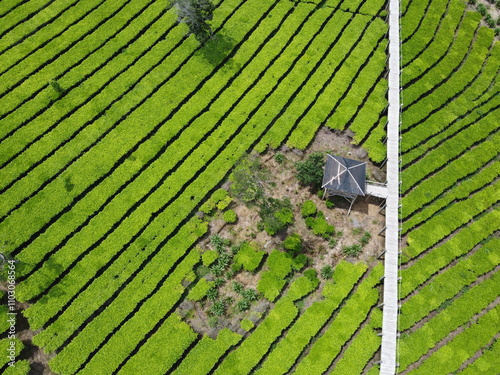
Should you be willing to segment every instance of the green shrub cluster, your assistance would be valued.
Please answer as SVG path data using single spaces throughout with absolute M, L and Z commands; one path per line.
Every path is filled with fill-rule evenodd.
M 216 375 L 249 373 L 263 357 L 268 351 L 270 347 L 282 333 L 293 321 L 298 313 L 298 309 L 291 300 L 283 299 L 276 303 L 274 307 L 267 316 L 252 332 L 242 343 L 237 349 L 229 353 L 222 363 L 218 366 L 214 373 Z
M 187 349 L 196 339 L 197 335 L 188 324 L 181 320 L 179 316 L 174 313 L 160 326 L 155 335 L 152 335 L 139 349 L 137 353 L 133 356 L 120 368 L 120 373 L 137 374 L 146 371 L 149 373 L 159 373 L 170 370 L 175 363 L 179 360 Z M 103 358 L 102 367 L 94 363 L 90 362 L 89 368 L 85 367 L 82 371 L 83 374 L 93 374 L 96 368 L 106 368 L 108 365 Z M 167 343 L 164 337 L 170 337 Z M 151 357 L 151 353 L 155 353 L 155 357 Z M 145 360 L 147 363 L 140 363 Z M 148 357 L 150 360 L 146 361 Z
M 446 374 L 455 372 L 470 358 L 485 346 L 489 344 L 495 334 L 492 330 L 492 327 L 497 327 L 500 321 L 500 305 L 496 305 L 493 309 L 489 311 L 478 319 L 477 323 L 472 325 L 456 336 L 449 342 L 435 351 L 420 364 L 417 368 L 412 371 L 413 374 L 420 375 L 428 374 L 432 372 L 440 374 Z M 422 344 L 423 340 L 418 343 Z
M 312 273 L 307 276 L 301 276 L 294 280 L 290 286 L 285 297 L 295 301 L 302 298 L 307 295 L 313 291 L 317 288 L 319 284 L 319 280 L 317 277 L 313 277 Z
M 300 253 L 303 249 L 302 244 L 302 240 L 299 234 L 298 233 L 294 233 L 287 237 L 283 242 L 283 247 L 287 250 L 289 250 L 292 254 L 296 255 Z
M 380 282 L 380 278 L 383 274 L 383 266 L 380 264 L 373 269 L 366 279 L 361 282 L 354 294 L 350 297 L 334 319 L 328 328 L 311 347 L 309 352 L 298 365 L 295 372 L 299 374 L 323 373 L 327 370 L 332 361 L 340 352 L 345 344 L 364 321 L 368 315 L 371 309 L 378 301 L 379 294 L 375 286 Z M 367 346 L 367 350 L 374 352 L 378 349 L 378 345 L 373 343 Z M 371 358 L 366 354 L 364 354 L 365 364 Z
M 437 216 L 421 225 L 418 229 L 411 232 L 408 236 L 408 247 L 406 251 L 413 256 L 417 255 L 428 249 L 451 233 L 456 229 L 467 223 L 476 216 L 484 212 L 500 199 L 500 182 L 495 183 L 486 187 L 477 193 L 469 197 L 467 200 L 461 201 L 449 206 Z
M 328 84 L 324 93 L 321 97 L 327 100 L 328 104 L 316 97 L 313 93 L 318 91 L 332 76 L 327 71 L 339 66 L 342 59 L 338 59 L 340 55 L 345 55 L 347 51 L 346 47 L 331 48 L 331 41 L 324 32 L 319 32 L 312 42 L 309 50 L 315 52 L 305 54 L 301 56 L 297 55 L 298 50 L 301 50 L 300 43 L 307 43 L 311 41 L 303 39 L 303 34 L 297 35 L 298 39 L 294 38 L 293 45 L 296 53 L 289 55 L 284 51 L 290 61 L 286 62 L 286 57 L 278 59 L 277 64 L 281 71 L 285 71 L 291 62 L 299 56 L 296 66 L 307 65 L 313 63 L 317 64 L 328 65 L 329 69 L 325 70 L 319 69 L 311 76 L 307 70 L 297 72 L 296 78 L 286 77 L 286 85 L 278 85 L 275 98 L 293 98 L 293 103 L 286 110 L 286 116 L 278 116 L 274 125 L 265 135 L 256 148 L 260 153 L 269 145 L 275 149 L 286 141 L 289 147 L 305 148 L 309 143 L 331 108 L 331 102 L 330 97 L 333 85 Z M 307 25 L 308 31 L 315 32 L 325 27 L 333 34 L 340 35 L 350 19 L 347 14 L 340 12 L 331 13 L 331 9 L 323 8 L 321 12 L 316 12 L 312 20 L 308 20 Z M 345 43 L 351 45 L 357 40 L 361 32 L 359 25 L 352 27 L 356 34 L 345 35 Z M 314 5 L 301 3 L 296 10 L 313 13 Z M 273 103 L 269 106 L 276 110 L 277 115 L 282 110 Z M 357 17 L 351 21 L 356 24 L 360 21 Z M 297 77 L 301 77 L 303 81 L 299 82 Z M 297 24 L 291 26 L 296 28 Z
M 468 366 L 462 371 L 459 373 L 462 375 L 474 375 L 483 373 L 486 374 L 494 374 L 500 366 L 500 340 L 496 340 L 493 344 L 484 351 L 480 357 L 476 359 L 473 363 Z
M 321 270 L 321 276 L 324 280 L 328 280 L 332 278 L 333 276 L 333 270 L 331 266 L 329 265 L 325 265 Z
M 264 184 L 269 178 L 267 170 L 263 169 L 257 156 L 255 155 L 250 155 L 241 159 L 234 168 L 229 178 L 231 182 L 230 190 L 232 195 L 241 199 L 245 204 L 259 203 L 264 197 Z
M 200 211 L 210 215 L 217 209 L 222 209 L 226 208 L 229 203 L 231 202 L 231 198 L 228 193 L 226 189 L 217 189 L 208 200 L 206 200 L 200 208 Z
M 291 224 L 294 222 L 294 217 L 290 200 L 286 198 L 282 200 L 271 198 L 266 198 L 260 206 L 260 212 L 259 214 L 262 220 L 263 226 L 265 230 L 269 235 L 273 235 L 286 229 Z
M 496 163 L 484 166 L 488 162 L 497 155 L 490 146 L 485 148 L 482 144 L 461 157 L 460 160 L 465 159 L 466 163 L 451 163 L 436 174 L 434 178 L 430 178 L 423 181 L 419 184 L 404 197 L 402 203 L 402 216 L 407 219 L 403 222 L 403 232 L 406 233 L 419 224 L 432 217 L 435 213 L 449 205 L 453 201 L 467 198 L 471 193 L 492 182 L 500 173 L 500 164 Z M 451 184 L 456 184 L 455 178 L 466 178 L 460 184 L 443 196 L 443 192 L 451 187 Z M 484 165 L 473 178 L 464 177 L 468 174 L 472 173 L 479 167 L 479 163 Z M 418 209 L 424 206 L 426 207 L 417 215 L 408 216 Z M 444 184 L 443 181 L 449 181 Z M 432 202 L 431 206 L 428 202 Z
M 176 369 L 172 373 L 172 375 L 190 375 L 195 374 L 208 373 L 229 348 L 237 344 L 241 340 L 241 336 L 224 327 L 218 334 L 215 340 L 205 334 L 194 348 L 189 351 L 186 356 Z M 203 357 L 203 361 L 199 359 Z
M 381 339 L 373 329 L 367 325 L 360 330 L 355 336 L 352 342 L 347 347 L 345 351 L 330 374 L 334 375 L 357 374 L 362 374 L 365 367 L 375 353 L 379 350 L 381 343 Z
M 470 171 L 471 167 L 466 165 L 472 159 L 464 155 L 466 159 L 455 159 L 475 144 L 485 138 L 486 135 L 495 128 L 496 122 L 492 119 L 488 117 L 482 121 L 482 131 L 479 131 L 473 127 L 468 127 L 452 138 L 448 140 L 438 148 L 428 153 L 416 163 L 404 170 L 401 175 L 403 183 L 401 188 L 404 193 L 419 183 L 432 172 L 440 169 L 452 160 L 456 166 L 461 166 Z M 457 177 L 450 175 L 451 180 L 447 179 L 442 182 L 435 182 L 439 187 L 446 183 L 454 183 L 459 177 L 462 172 L 460 172 Z M 493 151 L 491 142 L 486 145 L 480 145 L 484 152 L 490 155 Z M 491 141 L 498 141 L 498 135 L 494 134 Z M 479 155 L 479 161 L 485 158 L 472 150 L 472 154 Z M 435 160 L 436 155 L 442 156 L 439 161 Z
M 225 222 L 229 224 L 235 224 L 238 218 L 237 215 L 234 210 L 228 210 L 224 212 L 223 217 Z
M 255 326 L 253 322 L 251 320 L 247 319 L 243 319 L 240 323 L 240 327 L 246 331 L 249 332 Z
M 484 114 L 489 112 L 494 107 L 493 103 L 486 99 L 492 98 L 493 93 L 489 92 L 483 93 L 484 87 L 489 85 L 496 75 L 498 68 L 498 60 L 500 53 L 497 47 L 492 49 L 490 57 L 486 59 L 479 75 L 462 94 L 454 97 L 452 102 L 446 103 L 449 110 L 434 112 L 425 122 L 425 126 L 416 126 L 408 133 L 412 136 L 409 139 L 405 138 L 404 146 L 407 151 L 403 154 L 402 161 L 403 166 L 411 167 L 409 164 L 414 160 L 423 156 L 426 149 L 418 146 L 424 142 L 430 148 L 435 148 L 441 144 L 444 140 L 448 140 L 452 141 L 460 131 L 468 128 L 479 122 L 484 123 L 487 127 L 493 120 L 488 116 L 484 117 Z M 480 110 L 472 110 L 477 107 L 474 102 L 474 98 L 485 95 Z M 468 134 L 475 137 L 484 132 L 480 131 L 473 133 Z M 402 180 L 405 185 L 405 178 L 412 178 L 411 173 Z M 453 152 L 453 149 L 448 149 L 445 154 Z M 468 81 L 464 76 L 461 81 Z M 463 117 L 467 112 L 469 116 Z M 453 7 L 460 3 L 452 4 Z M 436 154 L 436 149 L 431 154 Z M 458 143 L 455 147 L 461 147 Z M 413 182 L 408 186 L 414 186 Z M 439 97 L 435 100 L 441 100 Z M 453 117 L 450 113 L 454 113 Z M 481 32 L 484 33 L 486 29 Z M 403 115 L 406 116 L 404 111 Z
M 18 359 L 20 354 L 24 347 L 23 342 L 16 337 L 12 339 L 8 339 L 7 334 L 4 338 L 0 339 L 0 350 L 2 350 L 3 355 L 0 361 L 0 365 L 5 368 L 10 369 L 8 373 L 13 375 L 16 374 L 23 375 L 28 374 L 28 371 L 23 371 L 25 368 L 23 364 L 18 370 Z M 9 357 L 11 353 L 9 349 L 11 346 L 11 341 L 14 342 L 15 361 L 14 362 L 15 366 L 10 366 L 7 364 L 11 361 Z M 6 320 L 9 318 L 5 315 L 1 315 L 2 319 Z
M 240 149 L 244 143 L 237 142 L 223 152 L 217 162 L 207 168 L 201 175 L 197 175 L 198 170 L 195 166 L 204 167 L 204 161 L 211 157 L 210 151 L 201 160 L 197 153 L 193 153 L 183 168 L 171 173 L 165 184 L 155 191 L 155 196 L 125 219 L 125 223 L 117 230 L 96 250 L 96 254 L 89 257 L 99 267 L 109 261 L 123 245 L 139 231 L 145 225 L 149 224 L 147 231 L 149 237 L 155 237 L 157 233 L 162 233 L 157 242 L 161 242 L 160 237 L 164 237 L 185 218 L 180 212 L 188 214 L 199 202 L 202 196 L 218 183 L 234 161 L 242 153 Z M 53 194 L 56 183 L 50 188 L 51 192 L 47 192 L 49 196 L 57 197 L 57 203 L 47 199 L 47 205 L 52 206 L 50 210 L 42 210 L 45 217 L 52 217 L 54 213 L 63 208 L 82 190 L 111 168 L 120 156 L 137 144 L 137 140 L 150 131 L 152 126 L 157 125 L 162 119 L 163 114 L 157 110 L 167 111 L 171 109 L 170 103 L 175 106 L 175 100 L 170 101 L 168 106 L 163 102 L 165 89 L 155 97 L 147 101 L 134 116 L 130 116 L 120 124 L 119 128 L 111 134 L 108 138 L 71 166 L 70 170 L 81 169 L 81 173 L 66 172 L 64 178 L 71 173 L 73 177 L 78 179 L 77 187 L 69 195 Z M 54 264 L 63 264 L 60 269 L 67 269 L 71 263 L 84 251 L 108 231 L 128 209 L 131 203 L 123 204 L 125 202 L 137 202 L 138 192 L 146 191 L 155 185 L 162 176 L 167 175 L 167 171 L 189 151 L 199 138 L 189 135 L 182 135 L 178 144 L 173 142 L 169 156 L 158 158 L 153 168 L 141 174 L 140 178 L 128 186 L 124 193 L 114 198 L 114 202 L 87 226 L 74 237 L 63 250 L 53 257 L 58 258 Z M 159 147 L 142 147 L 133 157 L 141 156 L 141 163 L 126 163 L 118 169 L 117 173 L 106 179 L 106 184 L 101 184 L 85 197 L 86 202 L 82 202 L 82 207 L 86 207 L 71 222 L 65 221 L 63 230 L 60 222 L 52 227 L 46 238 L 51 238 L 50 242 L 41 239 L 33 243 L 33 249 L 37 248 L 37 243 L 47 242 L 36 252 L 26 252 L 27 256 L 34 258 L 42 259 L 47 250 L 55 245 L 85 220 L 87 213 L 98 212 L 99 206 L 116 190 L 109 186 L 121 186 L 132 176 L 169 140 L 168 133 L 172 132 L 171 136 L 177 133 L 178 128 L 170 127 L 162 133 L 163 139 L 155 138 L 154 143 Z M 197 176 L 202 189 L 195 183 L 196 188 L 188 187 L 181 197 L 171 204 L 165 213 L 165 202 L 176 194 L 191 176 Z M 44 271 L 48 271 L 43 277 L 35 276 L 34 281 L 39 278 L 44 281 L 31 284 L 37 286 L 40 292 L 59 276 L 61 272 L 46 266 Z M 69 283 L 81 288 L 94 275 L 89 271 L 96 269 L 88 264 L 79 269 L 86 270 L 81 274 L 75 274 L 75 279 Z M 179 103 L 185 96 L 185 90 L 193 83 L 195 88 L 198 81 L 202 79 L 203 73 L 192 76 L 188 86 L 176 90 Z M 98 128 L 105 123 L 113 124 L 115 114 L 112 110 L 94 127 Z M 56 311 L 72 296 L 67 289 L 67 293 L 54 301 L 61 302 Z M 142 127 L 133 126 L 133 131 L 129 131 L 128 126 L 139 119 L 149 125 Z M 114 157 L 96 157 L 97 152 L 110 145 L 111 147 L 105 151 Z M 59 169 L 58 163 L 67 163 L 63 157 L 54 164 L 49 164 L 52 171 Z M 216 152 L 216 146 L 211 142 L 206 144 L 206 151 L 212 150 Z M 165 71 L 176 69 L 177 65 L 167 63 Z M 35 227 L 44 224 L 44 218 L 40 218 L 40 220 L 32 223 Z M 194 67 L 192 62 L 184 66 L 187 71 L 196 67 L 196 60 Z M 202 128 L 195 126 L 197 134 L 203 137 L 204 132 Z M 244 28 L 240 28 L 233 36 L 244 34 Z M 94 110 L 94 105 L 85 106 L 85 111 Z M 81 152 L 80 146 L 74 149 L 74 156 Z M 185 54 L 173 54 L 183 61 Z M 183 47 L 189 49 L 191 43 L 187 40 Z M 129 72 L 131 79 L 136 76 L 134 72 Z M 135 105 L 135 100 L 129 100 L 131 106 Z M 116 137 L 118 131 L 123 133 L 123 136 Z M 77 123 L 74 117 L 68 121 Z M 155 113 L 154 119 L 151 120 L 151 113 Z M 70 144 L 64 153 L 73 147 Z M 199 161 L 195 164 L 190 163 L 195 159 Z M 241 139 L 249 139 L 246 134 Z M 119 113 L 118 118 L 122 117 L 123 113 Z M 113 91 L 112 87 L 105 91 Z M 233 158 L 225 156 L 233 154 Z M 100 160 L 97 164 L 92 160 Z M 161 78 L 155 75 L 155 80 Z M 115 142 L 118 137 L 121 142 Z M 28 263 L 34 266 L 35 262 Z M 146 240 L 141 236 L 141 241 Z M 225 129 L 229 135 L 229 129 Z M 150 223 L 154 217 L 156 220 Z M 29 235 L 27 230 L 24 234 Z M 183 151 L 179 148 L 181 144 Z M 62 257 L 63 262 L 59 263 Z M 225 142 L 221 138 L 220 142 Z M 62 299 L 67 299 L 63 303 Z M 168 72 L 164 73 L 168 76 Z M 65 256 L 61 256 L 63 252 Z
M 317 212 L 317 208 L 313 201 L 312 200 L 308 200 L 303 203 L 301 211 L 302 217 L 306 218 L 307 217 L 311 216 L 315 216 Z
M 326 239 L 330 239 L 335 233 L 335 227 L 328 223 L 322 211 L 318 211 L 315 216 L 309 216 L 305 218 L 305 222 L 307 227 L 312 230 L 315 235 L 320 236 Z
M 202 261 L 204 266 L 207 267 L 217 260 L 218 256 L 218 255 L 217 251 L 213 250 L 206 250 L 202 255 Z
M 271 375 L 287 373 L 294 364 L 304 349 L 318 333 L 334 312 L 351 291 L 356 283 L 366 270 L 366 266 L 360 263 L 355 265 L 350 263 L 341 261 L 334 270 L 336 283 L 330 282 L 331 288 L 325 296 L 324 300 L 314 302 L 305 312 L 301 314 L 295 323 L 289 330 L 286 336 L 281 339 L 265 361 L 260 369 L 256 371 L 256 375 Z M 304 276 L 295 281 L 291 286 L 289 292 L 285 298 L 301 298 L 299 290 L 303 283 L 307 285 L 308 278 Z
M 240 294 L 243 298 L 237 302 L 236 306 L 237 310 L 241 312 L 249 309 L 251 305 L 251 303 L 258 300 L 258 295 L 256 291 L 252 289 L 244 289 L 243 285 L 239 283 L 235 282 L 233 284 L 233 289 L 236 293 Z
M 183 280 L 192 270 L 193 266 L 199 262 L 200 256 L 197 250 L 193 249 L 176 268 L 174 272 L 166 279 L 157 291 L 147 301 L 142 303 L 141 308 L 131 316 L 121 328 L 115 332 L 88 364 L 83 371 L 88 374 L 102 373 L 102 369 L 116 368 L 121 362 L 123 358 L 135 348 L 137 342 L 143 338 L 164 316 L 164 311 L 173 307 L 182 296 L 185 289 L 182 285 Z M 53 372 L 64 373 L 75 373 L 83 359 L 99 346 L 109 333 L 119 325 L 135 307 L 137 302 L 141 300 L 141 294 L 137 292 L 137 299 L 133 300 L 134 293 L 124 293 L 122 297 L 115 300 L 101 314 L 96 317 L 55 357 L 48 362 Z M 137 373 L 140 361 L 145 361 L 146 351 L 166 353 L 163 359 L 165 367 L 168 363 L 173 364 L 182 355 L 183 351 L 197 336 L 186 323 L 182 322 L 178 314 L 171 314 L 158 331 L 157 335 L 133 357 L 133 361 L 128 363 L 127 367 L 133 373 Z M 57 348 L 59 337 L 49 335 L 50 331 L 44 330 L 32 340 L 38 345 L 45 344 L 44 348 Z M 64 332 L 58 325 L 66 323 L 59 318 L 53 328 Z M 145 283 L 138 277 L 136 286 L 144 289 Z M 165 270 L 155 265 L 161 275 L 160 280 L 164 277 Z M 170 335 L 175 340 L 165 343 L 163 338 Z M 71 314 L 74 321 L 77 314 Z M 151 366 L 159 365 L 155 361 Z M 161 346 L 156 349 L 150 346 Z M 76 357 L 75 352 L 81 353 Z
M 265 252 L 259 249 L 258 245 L 256 243 L 248 242 L 244 242 L 241 246 L 238 252 L 234 257 L 235 264 L 240 265 L 247 271 L 254 272 L 260 264 L 265 254 Z
M 402 276 L 405 281 L 401 286 L 401 295 L 403 298 L 417 288 L 442 268 L 457 258 L 467 253 L 482 241 L 487 238 L 498 229 L 498 223 L 500 219 L 500 212 L 495 210 L 478 219 L 469 226 L 463 229 L 450 239 L 421 258 L 411 267 L 402 271 Z
M 401 365 L 403 369 L 427 352 L 443 339 L 447 337 L 454 330 L 470 321 L 472 317 L 484 309 L 496 299 L 500 291 L 500 274 L 496 273 L 492 277 L 481 283 L 467 290 L 461 295 L 447 303 L 447 307 L 440 311 L 430 319 L 420 328 L 401 340 L 402 361 Z
M 143 297 L 143 293 L 150 293 L 165 277 L 165 273 L 170 271 L 172 266 L 184 255 L 185 250 L 184 246 L 191 246 L 199 239 L 198 225 L 200 220 L 192 219 L 164 246 L 163 251 L 157 254 L 145 265 L 134 279 L 123 288 L 123 283 L 128 274 L 115 278 L 115 273 L 126 265 L 132 268 L 142 259 L 136 253 L 134 262 L 130 262 L 125 258 L 124 263 L 116 262 L 107 273 L 108 278 L 101 276 L 72 302 L 53 324 L 43 330 L 33 339 L 39 347 L 43 347 L 48 351 L 53 351 L 60 347 L 85 321 L 100 305 L 100 301 L 96 298 L 96 294 L 104 298 L 110 298 L 115 291 L 119 289 L 123 292 L 97 317 L 86 328 L 86 333 L 74 339 L 73 344 L 66 346 L 66 351 L 62 351 L 53 361 L 60 361 L 69 366 L 78 365 L 76 359 L 76 352 L 83 352 L 82 347 L 90 351 L 94 348 L 89 346 L 88 336 L 98 340 L 104 337 L 126 317 L 135 307 Z M 170 289 L 170 297 L 162 294 L 156 294 L 150 298 L 144 308 L 155 302 L 163 300 L 165 306 L 172 305 L 181 297 L 184 289 L 180 284 L 188 274 L 192 273 L 192 268 L 198 263 L 200 256 L 197 249 L 193 249 L 175 269 L 166 281 L 162 282 L 161 292 Z M 53 316 L 55 310 L 61 301 L 51 301 L 51 302 L 33 305 L 23 313 L 33 325 L 42 324 Z M 70 283 L 67 288 L 68 294 L 73 290 Z M 152 313 L 148 322 L 155 317 L 157 313 Z M 68 373 L 73 373 L 76 369 L 72 368 Z M 98 329 L 100 323 L 105 324 Z
M 342 49 L 337 51 L 337 56 L 328 55 L 324 62 L 330 64 L 332 69 L 337 69 L 337 73 L 332 77 L 320 97 L 327 97 L 331 104 L 335 103 L 333 108 L 315 100 L 315 96 L 311 95 L 308 90 L 302 90 L 302 95 L 297 98 L 297 106 L 302 109 L 300 121 L 287 141 L 287 145 L 303 149 L 311 142 L 321 123 L 336 129 L 344 129 L 353 122 L 353 118 L 340 118 L 330 121 L 335 114 L 343 112 L 336 109 L 345 101 L 349 103 L 349 111 L 357 107 L 356 103 L 362 98 L 367 101 L 362 104 L 372 106 L 377 102 L 386 103 L 385 91 L 380 90 L 366 98 L 367 93 L 372 93 L 370 81 L 378 80 L 380 76 L 377 72 L 384 64 L 373 66 L 369 69 L 364 67 L 372 58 L 371 53 L 377 47 L 387 30 L 387 25 L 382 19 L 370 18 L 369 27 L 366 29 L 367 19 L 359 15 L 345 26 L 345 20 L 337 19 L 338 26 L 346 28 L 341 31 L 342 36 L 337 45 Z M 359 112 L 354 120 L 368 129 L 378 118 L 381 113 L 378 108 L 374 107 L 374 111 L 369 118 L 359 118 Z M 363 92 L 363 95 L 352 95 L 356 92 Z M 370 12 L 373 10 L 363 6 L 363 8 Z M 309 83 L 314 86 L 314 79 Z M 369 7 L 368 1 L 364 5 Z M 382 103 L 382 110 L 386 106 Z M 347 59 L 339 58 L 341 55 Z M 383 5 L 379 8 L 383 10 Z M 360 82 L 359 86 L 355 83 Z
M 494 252 L 494 249 L 500 248 L 500 239 L 493 239 L 489 241 L 471 256 L 458 262 L 456 265 L 441 273 L 435 276 L 431 283 L 422 288 L 404 303 L 401 309 L 400 324 L 401 329 L 405 330 L 437 308 L 449 299 L 453 297 L 466 286 L 471 284 L 480 276 L 494 269 L 500 262 L 500 254 Z M 435 293 L 436 288 L 440 293 Z
M 257 289 L 267 299 L 272 302 L 276 299 L 286 283 L 286 278 L 292 270 L 293 261 L 291 255 L 275 250 L 269 255 L 266 264 L 270 269 L 262 273 L 261 278 L 259 281 Z
M 208 281 L 204 278 L 201 278 L 196 284 L 190 291 L 187 297 L 188 300 L 196 301 L 200 301 L 202 299 L 207 295 L 207 291 L 211 289 L 214 285 L 214 281 Z

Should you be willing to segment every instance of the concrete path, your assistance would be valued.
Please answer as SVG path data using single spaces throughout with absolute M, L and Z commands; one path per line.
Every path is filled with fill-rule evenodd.
M 381 198 L 386 199 L 388 195 L 388 191 L 386 186 L 384 185 L 376 184 L 366 183 L 365 188 L 365 193 L 369 195 Z
M 399 141 L 400 134 L 399 130 L 400 118 L 400 17 L 399 0 L 390 0 L 389 5 L 389 59 L 388 84 L 389 88 L 388 97 L 387 154 L 387 189 L 385 247 L 385 270 L 383 288 L 383 315 L 380 375 L 392 375 L 396 373 L 398 310 L 398 284 L 399 240 Z

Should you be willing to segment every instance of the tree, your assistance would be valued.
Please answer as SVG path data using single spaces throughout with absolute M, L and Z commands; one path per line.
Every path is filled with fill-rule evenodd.
M 212 35 L 212 31 L 207 21 L 212 20 L 215 7 L 210 0 L 176 0 L 175 5 L 178 11 L 178 22 L 185 22 L 188 26 L 191 33 L 193 33 L 198 41 L 203 45 Z
M 301 162 L 297 162 L 295 166 L 298 172 L 296 177 L 300 181 L 302 185 L 306 186 L 310 186 L 316 189 L 320 188 L 322 183 L 324 163 L 324 154 L 320 152 L 315 152 L 310 155 L 307 160 Z
M 283 200 L 268 198 L 260 205 L 260 215 L 265 230 L 269 235 L 273 235 L 287 228 L 288 225 L 293 223 L 294 219 L 294 215 L 292 209 L 292 205 L 288 197 Z
M 230 193 L 243 201 L 244 203 L 248 205 L 261 202 L 264 197 L 264 188 L 266 183 L 269 179 L 269 171 L 265 170 L 256 155 L 249 155 L 239 160 L 229 178 L 231 182 Z

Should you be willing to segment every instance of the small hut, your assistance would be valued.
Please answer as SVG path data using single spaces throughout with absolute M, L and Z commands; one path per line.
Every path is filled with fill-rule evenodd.
M 357 161 L 339 156 L 333 156 L 327 153 L 327 156 L 322 183 L 322 187 L 324 190 L 324 199 L 335 195 L 343 197 L 350 202 L 349 213 L 356 198 L 360 195 L 365 197 L 366 175 L 366 162 Z

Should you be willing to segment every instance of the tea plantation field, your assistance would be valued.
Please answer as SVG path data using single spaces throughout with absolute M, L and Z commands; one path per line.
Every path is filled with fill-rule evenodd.
M 386 0 L 218 0 L 211 23 L 215 36 L 201 47 L 165 0 L 5 0 L 0 3 L 0 235 L 3 255 L 16 259 L 16 294 L 33 335 L 32 343 L 43 350 L 55 374 L 378 374 L 382 309 L 380 291 L 383 264 L 339 262 L 330 281 L 321 281 L 308 271 L 292 276 L 293 263 L 278 276 L 285 281 L 257 322 L 242 321 L 240 330 L 223 328 L 215 338 L 195 331 L 177 311 L 202 286 L 196 270 L 208 261 L 196 245 L 208 232 L 208 223 L 195 215 L 226 179 L 238 160 L 254 149 L 261 152 L 284 145 L 305 149 L 322 126 L 355 132 L 354 139 L 377 164 L 385 160 L 387 10 Z M 400 374 L 496 374 L 499 365 L 500 309 L 499 111 L 500 48 L 492 30 L 481 25 L 481 16 L 459 0 L 407 0 L 402 2 L 402 123 L 401 158 L 402 250 L 398 361 Z M 17 339 L 16 350 L 22 352 L 13 368 L 5 355 L 0 358 L 1 374 L 28 374 L 28 349 Z M 3 303 L 0 343 L 2 350 L 10 346 Z M 316 292 L 318 301 L 304 306 L 303 300 Z M 265 255 L 261 262 L 272 271 L 272 256 Z

